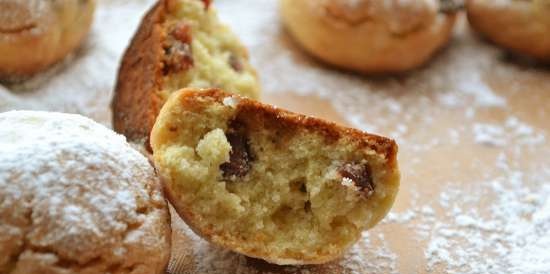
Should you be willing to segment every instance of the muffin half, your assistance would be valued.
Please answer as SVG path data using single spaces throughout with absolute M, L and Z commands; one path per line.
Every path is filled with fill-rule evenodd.
M 167 98 L 173 92 L 184 87 L 217 87 L 252 98 L 259 98 L 259 86 L 255 71 L 249 63 L 247 51 L 230 29 L 219 21 L 210 1 L 192 0 L 159 0 L 145 16 L 122 60 L 112 104 L 113 112 L 113 124 L 115 131 L 124 134 L 130 141 L 148 144 L 148 136 L 160 109 Z
M 318 264 L 337 258 L 360 237 L 362 231 L 373 226 L 383 218 L 392 205 L 398 189 L 399 175 L 396 157 L 397 145 L 393 140 L 351 129 L 318 119 L 292 113 L 239 96 L 216 90 L 185 89 L 172 95 L 162 109 L 152 131 L 151 142 L 155 164 L 162 178 L 166 194 L 180 215 L 194 231 L 216 244 L 244 254 L 278 264 Z

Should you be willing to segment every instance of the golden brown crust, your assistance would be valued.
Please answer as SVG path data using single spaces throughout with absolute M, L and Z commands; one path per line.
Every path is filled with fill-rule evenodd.
M 375 151 L 384 161 L 385 178 L 393 188 L 399 177 L 397 158 L 398 147 L 394 140 L 345 127 L 316 118 L 294 113 L 250 99 L 225 92 L 218 89 L 199 90 L 195 89 L 185 89 L 173 94 L 162 113 L 167 114 L 176 106 L 191 112 L 200 112 L 208 105 L 228 105 L 227 99 L 232 98 L 236 99 L 230 124 L 236 123 L 247 129 L 245 135 L 267 129 L 276 133 L 283 148 L 285 140 L 289 140 L 297 132 L 307 131 L 318 134 L 323 137 L 327 145 L 333 144 L 345 137 L 344 143 L 352 144 L 353 150 L 358 151 Z M 166 196 L 180 216 L 196 234 L 200 235 L 207 240 L 220 246 L 233 250 L 251 257 L 260 258 L 276 264 L 321 264 L 332 260 L 340 255 L 345 249 L 341 249 L 330 254 L 320 254 L 312 255 L 291 253 L 278 257 L 263 250 L 253 249 L 241 245 L 238 239 L 231 235 L 221 234 L 213 227 L 201 225 L 201 217 L 196 215 L 189 206 L 184 203 L 174 183 L 171 173 L 166 170 L 161 174 Z M 379 205 L 380 209 L 373 213 L 373 219 L 369 223 L 368 228 L 377 223 L 389 210 L 397 192 L 397 187 L 388 194 Z M 152 145 L 157 156 L 164 144 L 159 142 L 162 134 L 153 130 Z M 167 116 L 161 114 L 163 123 L 154 125 L 169 129 L 169 134 L 178 134 L 170 128 L 171 120 L 167 120 Z M 384 185 L 388 182 L 380 182 Z
M 398 147 L 394 140 L 384 137 L 368 133 L 352 128 L 344 127 L 334 123 L 313 117 L 295 113 L 253 100 L 243 97 L 239 97 L 239 102 L 236 112 L 237 112 L 236 119 L 246 119 L 247 126 L 254 126 L 258 127 L 268 124 L 270 128 L 280 128 L 282 132 L 291 132 L 298 128 L 306 129 L 315 132 L 321 133 L 325 138 L 328 143 L 332 143 L 345 136 L 354 141 L 358 144 L 358 149 L 367 148 L 372 149 L 384 156 L 393 167 L 396 163 L 396 158 Z M 196 90 L 188 89 L 183 93 L 179 97 L 183 104 L 190 104 L 187 102 L 190 98 L 203 97 L 213 98 L 217 103 L 223 103 L 223 99 L 231 95 L 219 89 Z
M 26 1 L 4 0 L 0 2 L 0 53 L 0 78 L 11 80 L 24 79 L 56 63 L 80 45 L 89 32 L 93 18 L 95 6 L 95 0 L 77 1 L 48 1 L 41 3 L 43 1 Z
M 404 5 L 397 1 L 356 1 L 330 0 L 319 1 L 315 0 L 294 1 L 290 0 L 280 0 L 281 11 L 283 22 L 290 33 L 302 47 L 315 57 L 329 64 L 340 68 L 347 69 L 369 74 L 402 72 L 416 68 L 424 64 L 440 49 L 449 41 L 456 18 L 456 12 L 438 12 L 438 1 L 402 1 Z
M 550 62 L 550 19 L 550 9 L 544 6 L 536 1 L 527 1 L 509 0 L 508 3 L 501 3 L 497 4 L 492 1 L 480 0 L 468 0 L 466 5 L 469 23 L 476 30 L 492 42 L 500 46 L 513 52 L 529 56 L 544 62 Z
M 142 144 L 149 150 L 149 135 L 158 114 L 168 95 L 179 88 L 183 88 L 189 85 L 207 85 L 223 87 L 234 84 L 229 90 L 233 92 L 245 92 L 248 96 L 257 97 L 259 89 L 255 73 L 248 61 L 247 51 L 235 37 L 227 38 L 232 35 L 229 30 L 218 21 L 214 10 L 209 9 L 209 1 L 189 0 L 159 0 L 149 11 L 143 19 L 136 33 L 122 59 L 112 104 L 114 130 L 126 136 L 130 141 Z M 224 70 L 214 65 L 211 59 L 226 58 L 225 54 L 218 54 L 216 50 L 231 54 L 226 64 L 228 70 L 245 78 L 219 77 L 227 80 L 220 80 L 213 76 L 205 76 L 207 79 L 196 80 L 203 76 L 205 68 Z M 201 51 L 202 37 L 225 40 L 210 50 L 211 55 L 206 56 L 193 54 L 194 50 Z M 253 79 L 246 84 L 246 74 Z M 187 11 L 182 11 L 185 6 L 189 7 Z M 200 11 L 196 10 L 197 6 L 201 7 Z M 225 47 L 231 47 L 230 51 Z
M 131 141 L 136 141 L 144 144 L 148 143 L 147 138 L 161 106 L 161 99 L 158 94 L 162 85 L 162 60 L 164 53 L 162 46 L 166 34 L 162 26 L 170 0 L 159 0 L 149 11 L 145 16 L 123 57 L 119 71 L 114 97 L 112 102 L 113 116 L 113 126 L 114 130 L 125 135 Z

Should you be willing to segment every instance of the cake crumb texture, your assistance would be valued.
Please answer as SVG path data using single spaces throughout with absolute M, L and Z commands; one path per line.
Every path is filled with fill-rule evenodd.
M 260 88 L 256 73 L 250 64 L 247 50 L 232 31 L 219 20 L 215 9 L 208 1 L 194 0 L 160 0 L 147 12 L 122 59 L 112 103 L 113 113 L 113 126 L 116 131 L 126 136 L 130 141 L 137 142 L 148 146 L 148 137 L 160 109 L 172 92 L 186 87 L 209 88 L 215 87 L 255 99 L 259 98 Z
M 241 97 L 236 106 L 224 104 L 231 95 L 218 90 L 203 91 L 188 89 L 174 94 L 163 108 L 151 136 L 154 158 L 172 203 L 192 228 L 213 242 L 244 254 L 280 264 L 321 263 L 336 258 L 360 237 L 362 231 L 375 225 L 389 210 L 397 192 L 399 180 L 396 157 L 397 146 L 393 140 L 348 129 L 317 119 L 291 113 Z M 351 181 L 356 187 L 342 186 L 342 180 Z

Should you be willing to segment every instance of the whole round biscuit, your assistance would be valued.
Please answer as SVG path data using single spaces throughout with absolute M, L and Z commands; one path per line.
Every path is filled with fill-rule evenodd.
M 95 0 L 66 1 L 62 0 L 0 0 L 0 53 L 0 78 L 15 79 L 27 77 L 40 71 L 57 62 L 79 46 L 89 31 L 92 23 L 95 6 Z
M 411 1 L 386 0 L 382 1 L 355 0 L 280 0 L 281 14 L 283 22 L 290 33 L 305 50 L 314 56 L 327 63 L 338 67 L 365 73 L 392 73 L 410 70 L 420 66 L 428 61 L 433 54 L 447 43 L 452 33 L 456 15 L 456 6 L 445 4 L 450 1 L 427 0 Z
M 168 261 L 170 252 L 170 229 L 169 212 L 154 171 L 147 159 L 128 145 L 123 137 L 83 116 L 57 113 L 24 111 L 13 111 L 0 114 L 0 212 L 0 273 L 64 273 L 129 273 L 138 274 L 163 273 Z
M 520 0 L 507 0 L 499 1 L 477 0 L 467 0 L 466 5 L 469 23 L 474 29 L 496 44 L 513 52 L 534 58 L 544 62 L 550 62 L 550 0 L 532 0 L 528 1 Z

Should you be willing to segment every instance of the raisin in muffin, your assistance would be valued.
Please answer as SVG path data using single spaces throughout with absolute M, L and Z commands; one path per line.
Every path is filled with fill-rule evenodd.
M 466 5 L 469 23 L 474 29 L 494 43 L 513 52 L 532 57 L 544 62 L 550 62 L 550 0 L 506 0 L 500 1 L 478 0 L 467 0 Z
M 22 274 L 33 273 L 64 274 L 92 274 L 101 273 L 124 274 L 163 274 L 170 256 L 170 224 L 168 208 L 162 193 L 160 184 L 153 168 L 144 156 L 130 147 L 122 136 L 82 116 L 58 113 L 26 111 L 13 111 L 0 114 L 0 216 L 0 273 Z
M 66 1 L 60 0 L 39 1 L 35 0 L 0 0 L 0 79 L 15 80 L 25 78 L 40 71 L 57 62 L 80 45 L 90 29 L 93 18 L 95 0 Z
M 342 68 L 364 73 L 393 73 L 407 71 L 418 67 L 427 62 L 435 52 L 447 44 L 451 35 L 459 5 L 452 0 L 426 0 L 410 1 L 390 0 L 380 1 L 358 0 L 280 0 L 280 7 L 282 20 L 288 31 L 305 50 L 326 63 Z
M 173 94 L 162 109 L 152 131 L 151 139 L 154 161 L 163 182 L 165 193 L 180 215 L 192 229 L 209 241 L 243 254 L 278 264 L 318 264 L 337 258 L 360 237 L 362 231 L 373 226 L 383 218 L 392 205 L 398 189 L 399 175 L 396 157 L 397 145 L 393 140 L 342 127 L 329 122 L 288 112 L 246 98 L 216 90 L 186 89 Z
M 147 145 L 150 131 L 161 107 L 171 93 L 183 87 L 219 87 L 229 91 L 253 98 L 259 98 L 259 85 L 255 72 L 249 63 L 247 51 L 228 27 L 219 22 L 215 11 L 208 0 L 159 0 L 145 16 L 122 60 L 112 104 L 113 112 L 113 123 L 115 131 L 123 134 L 131 141 Z

